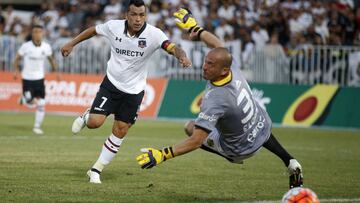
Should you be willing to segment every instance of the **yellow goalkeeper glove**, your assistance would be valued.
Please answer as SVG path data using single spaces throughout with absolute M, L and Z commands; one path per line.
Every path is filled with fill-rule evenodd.
M 198 26 L 196 21 L 191 12 L 191 11 L 185 8 L 180 8 L 179 10 L 173 13 L 173 15 L 175 18 L 175 22 L 177 26 L 191 33 L 193 32 L 197 34 L 198 38 L 199 38 L 201 32 L 205 30 L 202 27 Z
M 169 159 L 174 157 L 173 150 L 172 152 L 172 147 L 167 147 L 160 150 L 159 150 L 152 148 L 142 148 L 140 151 L 144 153 L 136 157 L 136 159 L 138 163 L 141 167 L 143 169 L 148 169 L 153 167 Z

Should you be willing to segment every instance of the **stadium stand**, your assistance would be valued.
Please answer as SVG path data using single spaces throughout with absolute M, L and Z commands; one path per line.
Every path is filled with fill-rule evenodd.
M 201 68 L 202 58 L 207 49 L 200 43 L 189 43 L 186 36 L 173 24 L 172 13 L 181 6 L 190 8 L 200 24 L 210 31 L 215 33 L 226 42 L 247 78 L 251 81 L 273 83 L 310 84 L 320 83 L 339 84 L 345 86 L 360 86 L 360 0 L 205 0 L 171 0 L 167 1 L 155 0 L 145 0 L 149 7 L 148 23 L 155 25 L 165 31 L 172 40 L 180 43 L 191 57 L 194 65 L 192 69 L 186 70 L 181 69 L 174 59 L 163 54 L 155 55 L 149 74 L 153 77 L 167 77 L 171 78 L 201 80 Z M 52 44 L 61 71 L 75 73 L 103 73 L 106 65 L 110 50 L 105 39 L 100 37 L 82 44 L 70 58 L 63 59 L 58 50 L 70 38 L 86 28 L 112 19 L 123 18 L 127 1 L 111 0 L 71 0 L 67 1 L 55 0 L 41 3 L 36 11 L 24 11 L 16 9 L 16 5 L 0 4 L 0 70 L 11 70 L 15 52 L 20 44 L 29 38 L 29 31 L 32 24 L 43 24 L 46 29 L 46 40 Z

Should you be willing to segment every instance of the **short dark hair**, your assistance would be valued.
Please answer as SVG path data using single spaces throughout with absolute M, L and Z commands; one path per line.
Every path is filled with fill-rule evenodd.
M 33 25 L 32 24 L 32 29 L 38 28 L 42 29 L 45 28 L 41 25 L 37 24 Z
M 145 6 L 145 4 L 143 0 L 129 0 L 128 3 L 127 7 L 127 11 L 129 11 L 131 5 L 133 5 L 137 7 Z

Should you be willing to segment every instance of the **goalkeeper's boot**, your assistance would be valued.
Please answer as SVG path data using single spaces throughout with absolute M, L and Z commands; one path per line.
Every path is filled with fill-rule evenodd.
M 290 176 L 289 177 L 289 185 L 290 189 L 296 187 L 302 187 L 303 185 L 303 177 L 301 165 L 299 163 L 296 159 L 291 159 L 289 164 L 288 167 L 288 171 Z
M 72 130 L 73 134 L 76 134 L 80 132 L 86 125 L 86 118 L 88 115 L 90 111 L 90 109 L 87 109 L 83 114 L 75 119 L 72 125 Z
M 87 171 L 87 176 L 89 177 L 89 181 L 90 183 L 101 184 L 100 176 L 100 172 L 97 170 L 93 168 Z

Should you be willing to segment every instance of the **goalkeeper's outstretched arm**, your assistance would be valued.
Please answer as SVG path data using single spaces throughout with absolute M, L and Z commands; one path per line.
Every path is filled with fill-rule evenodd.
M 201 147 L 202 143 L 204 142 L 208 135 L 208 134 L 205 130 L 195 128 L 193 134 L 189 137 L 180 143 L 177 144 L 171 147 L 166 147 L 161 150 L 159 150 L 152 148 L 145 148 L 141 149 L 142 154 L 138 155 L 136 159 L 139 165 L 144 169 L 148 169 L 153 167 L 163 162 L 176 156 L 182 155 L 197 149 Z
M 202 41 L 210 48 L 224 47 L 224 45 L 223 43 L 218 37 L 211 33 L 205 30 L 204 31 L 200 33 L 199 38 Z
M 190 33 L 189 34 L 189 35 L 192 40 L 200 40 L 204 42 L 207 46 L 211 48 L 224 47 L 224 45 L 222 41 L 217 37 L 213 34 L 207 31 L 203 28 L 197 24 L 196 20 L 189 9 L 181 8 L 172 15 L 175 17 L 175 22 L 178 27 Z
M 188 153 L 201 147 L 202 144 L 207 137 L 208 135 L 208 133 L 201 129 L 195 128 L 193 134 L 189 137 L 183 141 L 173 146 L 173 152 L 174 156 L 177 156 Z

